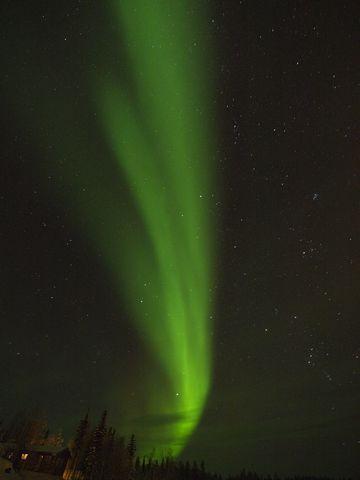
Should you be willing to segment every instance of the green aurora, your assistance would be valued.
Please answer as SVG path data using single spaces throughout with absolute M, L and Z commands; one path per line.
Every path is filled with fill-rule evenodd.
M 169 446 L 175 454 L 179 453 L 200 419 L 207 397 L 211 381 L 211 282 L 213 258 L 213 228 L 209 216 L 209 200 L 211 196 L 212 155 L 207 93 L 209 82 L 205 74 L 206 68 L 200 54 L 208 48 L 199 49 L 197 43 L 199 25 L 194 22 L 195 15 L 189 16 L 187 2 L 137 2 L 135 9 L 133 2 L 116 2 L 116 15 L 124 32 L 136 91 L 131 94 L 114 78 L 110 81 L 101 83 L 99 99 L 105 132 L 120 169 L 125 173 L 130 188 L 148 233 L 147 237 L 128 232 L 127 265 L 119 271 L 119 289 L 125 283 L 138 330 L 159 362 L 167 384 L 161 384 L 154 378 L 152 384 L 157 386 L 149 391 L 149 415 L 160 415 L 163 419 L 160 432 L 151 432 L 157 439 L 157 445 Z M 126 272 L 125 278 L 120 274 Z
M 31 30 L 24 29 L 20 42 L 14 42 L 14 55 L 7 58 L 9 71 L 15 68 L 12 58 L 25 65 L 22 81 L 26 88 L 13 92 L 10 83 L 8 94 L 21 122 L 39 151 L 37 170 L 45 181 L 43 186 L 64 200 L 74 224 L 86 234 L 111 273 L 119 298 L 128 305 L 129 315 L 152 360 L 141 383 L 145 385 L 140 402 L 124 406 L 127 420 L 122 419 L 130 433 L 134 427 L 142 450 L 171 448 L 173 454 L 179 454 L 200 420 L 211 384 L 212 362 L 212 274 L 214 262 L 214 226 L 210 208 L 214 198 L 213 180 L 214 134 L 211 124 L 212 82 L 209 76 L 210 47 L 200 1 L 195 6 L 184 0 L 164 1 L 128 0 L 108 3 L 108 20 L 114 27 L 107 37 L 94 37 L 86 45 L 81 65 L 75 54 L 69 51 L 64 64 L 56 57 L 51 58 L 46 48 Z M 109 406 L 124 392 L 125 385 L 115 385 L 105 396 Z M 37 62 L 28 59 L 25 44 L 38 52 Z M 81 98 L 75 89 L 67 88 L 77 80 L 83 85 Z M 126 188 L 134 206 L 130 206 L 123 196 L 124 176 Z M 58 173 L 56 182 L 48 182 L 54 166 Z M 95 58 L 99 58 L 96 70 L 92 68 Z M 59 88 L 52 87 L 56 75 Z M 91 121 L 83 123 L 90 111 Z

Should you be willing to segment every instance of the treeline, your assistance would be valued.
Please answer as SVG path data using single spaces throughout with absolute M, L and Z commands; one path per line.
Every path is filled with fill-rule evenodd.
M 67 480 L 158 480 L 221 480 L 221 475 L 206 473 L 203 461 L 201 464 L 178 461 L 169 455 L 161 460 L 155 458 L 151 455 L 141 458 L 136 455 L 136 442 L 134 434 L 126 443 L 124 437 L 118 436 L 113 428 L 107 428 L 107 412 L 104 411 L 100 420 L 95 429 L 91 431 L 88 414 L 81 420 L 78 426 L 74 440 L 70 443 L 71 457 L 63 477 Z
M 21 447 L 28 446 L 28 447 L 37 446 L 47 446 L 57 448 L 62 448 L 64 441 L 61 431 L 55 432 L 51 432 L 49 428 L 46 416 L 41 410 L 35 409 L 27 412 L 17 412 L 14 416 L 6 425 L 3 420 L 0 420 L 0 442 L 5 443 L 15 443 Z
M 63 477 L 68 480 L 78 479 L 85 480 L 114 480 L 131 478 L 135 463 L 136 446 L 134 434 L 126 445 L 124 437 L 118 436 L 114 428 L 107 426 L 107 412 L 104 411 L 98 424 L 95 429 L 91 429 L 88 414 L 81 420 L 76 431 L 75 438 L 70 444 L 71 457 Z
M 107 426 L 107 412 L 104 411 L 96 427 L 91 427 L 88 414 L 80 420 L 73 439 L 65 451 L 68 459 L 64 465 L 63 476 L 64 480 L 224 480 L 221 475 L 207 472 L 203 462 L 186 462 L 174 459 L 170 454 L 161 459 L 155 458 L 155 454 L 141 457 L 137 456 L 136 440 L 134 434 L 127 440 L 122 436 L 118 435 L 114 428 Z M 25 448 L 36 451 L 38 446 L 51 446 L 58 450 L 62 447 L 62 433 L 50 434 L 44 415 L 35 412 L 31 414 L 17 414 L 6 428 L 0 423 L 0 441 L 6 444 L 12 443 L 17 445 L 14 451 L 20 457 Z M 243 470 L 239 475 L 226 477 L 226 480 L 280 480 L 279 476 L 261 476 L 253 472 Z M 326 477 L 311 477 L 287 477 L 282 480 L 332 480 Z
M 106 427 L 107 414 L 105 410 L 97 427 L 91 432 L 88 415 L 80 421 L 75 438 L 71 446 L 72 457 L 64 478 L 68 480 L 173 480 L 224 480 L 221 475 L 207 472 L 203 460 L 199 464 L 195 461 L 191 463 L 175 459 L 170 455 L 159 460 L 153 456 L 142 457 L 136 456 L 136 441 L 133 434 L 127 443 L 124 438 L 116 434 L 115 429 Z M 253 472 L 243 470 L 239 475 L 225 478 L 228 480 L 281 480 L 277 475 L 260 476 Z M 331 480 L 325 477 L 296 477 L 288 478 L 282 480 Z

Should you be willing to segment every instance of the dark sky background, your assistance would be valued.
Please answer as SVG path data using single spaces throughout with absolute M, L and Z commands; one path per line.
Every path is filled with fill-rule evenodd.
M 355 126 L 357 118 L 356 99 L 357 68 L 356 19 L 359 13 L 356 1 L 251 1 L 206 2 L 204 10 L 214 47 L 212 76 L 217 80 L 214 100 L 216 107 L 218 200 L 216 205 L 218 254 L 216 283 L 213 385 L 203 419 L 184 453 L 184 457 L 204 459 L 210 468 L 223 472 L 235 472 L 244 467 L 263 472 L 357 475 L 360 453 L 359 208 L 359 168 Z M 101 140 L 97 141 L 87 77 L 88 69 L 99 69 L 103 59 L 99 53 L 111 44 L 112 24 L 106 25 L 105 6 L 93 1 L 57 1 L 2 1 L 1 5 L 1 172 L 0 176 L 1 320 L 0 358 L 1 372 L 1 417 L 35 404 L 45 409 L 54 427 L 62 426 L 68 436 L 89 405 L 94 415 L 106 406 L 115 420 L 121 416 L 122 406 L 132 401 L 145 353 L 102 260 L 102 253 L 93 246 L 64 191 L 62 178 L 43 152 L 54 150 L 54 138 L 44 127 L 44 111 L 33 92 L 44 88 L 44 98 L 54 98 L 54 105 L 74 105 L 74 124 L 82 134 L 81 141 L 90 141 L 102 153 Z M 118 384 L 122 395 L 110 396 L 114 384 Z M 81 188 L 74 182 L 71 188 L 81 196 Z M 53 109 L 54 119 L 62 113 Z M 58 131 L 57 142 L 64 141 Z

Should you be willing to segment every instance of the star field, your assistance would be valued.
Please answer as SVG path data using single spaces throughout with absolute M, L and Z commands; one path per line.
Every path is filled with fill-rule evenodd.
M 357 159 L 356 50 L 356 2 L 236 1 L 198 2 L 187 8 L 190 18 L 202 6 L 212 46 L 209 75 L 215 79 L 212 106 L 216 131 L 214 159 L 217 179 L 208 192 L 199 190 L 197 201 L 206 203 L 216 228 L 215 278 L 208 290 L 214 307 L 209 319 L 209 337 L 213 344 L 212 382 L 202 417 L 182 456 L 204 460 L 212 470 L 235 473 L 245 467 L 264 473 L 356 476 L 360 451 L 360 362 L 358 282 L 359 278 L 359 171 Z M 124 291 L 119 293 L 105 260 L 104 250 L 89 238 L 87 219 L 74 204 L 94 206 L 103 189 L 111 193 L 126 214 L 123 221 L 135 231 L 140 222 L 130 189 L 114 163 L 97 163 L 108 155 L 108 147 L 98 128 L 99 117 L 88 80 L 90 72 L 110 77 L 111 49 L 119 29 L 105 7 L 90 1 L 69 1 L 57 5 L 37 0 L 28 5 L 5 1 L 2 6 L 2 107 L 0 198 L 1 292 L 2 332 L 0 354 L 3 389 L 0 418 L 28 405 L 41 404 L 56 427 L 62 426 L 66 437 L 88 407 L 96 413 L 107 407 L 118 429 L 130 434 L 140 420 L 130 416 L 145 403 L 149 373 L 158 367 L 137 333 Z M 145 316 L 152 314 L 145 295 L 138 293 L 138 303 Z M 128 91 L 136 91 L 132 75 L 123 67 Z M 86 173 L 70 158 L 84 159 L 90 150 Z M 115 67 L 126 65 L 126 54 L 121 50 Z M 71 122 L 62 132 L 57 129 L 58 119 Z M 191 39 L 194 50 L 202 45 L 202 37 Z M 183 401 L 180 387 L 173 392 L 175 401 Z M 144 291 L 152 285 L 148 278 L 140 278 Z M 177 214 L 181 222 L 187 213 L 180 209 Z M 71 170 L 71 182 L 64 181 Z

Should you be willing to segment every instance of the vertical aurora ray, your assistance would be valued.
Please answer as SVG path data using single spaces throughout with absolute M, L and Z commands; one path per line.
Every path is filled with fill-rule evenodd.
M 27 67 L 22 70 L 22 82 L 27 88 L 14 90 L 10 81 L 5 94 L 11 99 L 23 126 L 39 152 L 36 168 L 50 194 L 58 197 L 66 205 L 73 224 L 86 234 L 96 253 L 110 271 L 120 298 L 127 301 L 131 319 L 154 361 L 143 368 L 144 377 L 134 379 L 140 386 L 135 402 L 129 402 L 122 385 L 116 385 L 108 392 L 95 392 L 111 410 L 111 402 L 125 402 L 121 405 L 125 434 L 135 431 L 144 454 L 151 447 L 171 448 L 174 454 L 179 454 L 200 420 L 211 384 L 212 359 L 211 330 L 212 273 L 214 260 L 214 227 L 210 209 L 213 199 L 213 130 L 211 126 L 211 85 L 206 27 L 202 23 L 201 3 L 182 0 L 117 0 L 113 5 L 111 25 L 115 22 L 118 28 L 110 30 L 109 37 L 90 38 L 81 52 L 82 64 L 77 50 L 68 56 L 56 55 L 45 46 L 41 51 L 40 62 L 28 62 L 27 49 L 37 52 L 42 43 L 25 21 L 20 43 L 11 42 L 18 47 L 13 56 L 6 56 L 6 70 L 19 72 L 11 59 Z M 126 386 L 131 372 L 122 372 L 119 367 L 117 374 Z M 123 35 L 118 44 L 112 42 L 118 31 Z M 137 211 L 129 203 L 129 192 Z M 97 4 L 90 12 L 99 12 Z M 128 192 L 123 193 L 124 179 Z M 56 182 L 48 184 L 53 175 Z M 94 78 L 94 65 L 98 73 Z
M 213 229 L 209 212 L 209 202 L 211 194 L 213 148 L 209 124 L 208 75 L 206 64 L 207 46 L 201 32 L 201 22 L 189 3 L 183 0 L 150 2 L 125 0 L 114 4 L 120 28 L 124 33 L 130 72 L 136 89 L 130 90 L 114 76 L 111 80 L 98 77 L 97 96 L 106 137 L 120 170 L 126 176 L 129 189 L 136 203 L 146 234 L 126 229 L 126 258 L 111 260 L 121 289 L 125 283 L 127 298 L 132 307 L 137 329 L 159 364 L 164 377 L 153 375 L 146 412 L 160 420 L 152 432 L 155 444 L 170 447 L 176 455 L 181 451 L 191 433 L 198 423 L 205 404 L 211 381 L 211 290 Z

